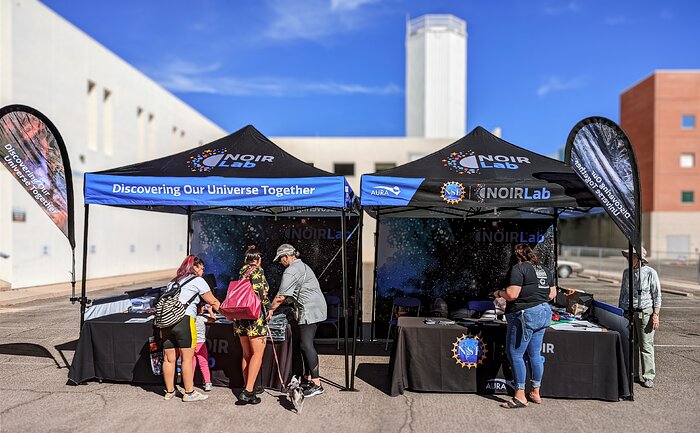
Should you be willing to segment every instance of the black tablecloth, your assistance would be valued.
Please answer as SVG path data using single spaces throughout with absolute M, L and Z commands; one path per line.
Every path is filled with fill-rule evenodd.
M 512 376 L 505 352 L 506 325 L 483 322 L 466 327 L 459 325 L 427 325 L 421 317 L 401 317 L 399 322 L 390 362 L 391 388 L 390 392 L 392 396 L 402 393 L 404 389 L 443 392 L 472 392 L 485 394 L 502 393 L 512 393 Z M 628 384 L 620 334 L 615 332 L 558 331 L 548 327 L 544 337 L 543 354 L 545 361 L 545 370 L 540 394 L 545 397 L 586 398 L 616 401 L 628 394 Z M 483 345 L 483 357 L 460 358 L 457 343 L 458 339 L 468 339 L 462 353 L 466 356 L 471 346 L 478 344 L 470 337 L 479 337 Z
M 147 384 L 163 384 L 162 376 L 152 374 L 148 341 L 151 336 L 157 337 L 159 329 L 153 327 L 153 322 L 141 323 L 124 323 L 130 319 L 136 317 L 147 317 L 143 314 L 121 313 L 101 317 L 84 323 L 69 373 L 68 379 L 76 384 L 92 379 L 96 379 Z M 243 381 L 241 369 L 242 349 L 238 338 L 235 334 L 231 324 L 215 323 L 208 325 L 207 340 L 213 385 L 243 387 Z M 283 378 L 286 383 L 291 378 L 293 362 L 292 325 L 287 325 L 287 341 L 275 343 Z M 271 344 L 267 343 L 261 371 L 262 384 L 267 388 L 281 389 Z M 195 383 L 201 382 L 201 376 L 197 366 L 195 378 Z

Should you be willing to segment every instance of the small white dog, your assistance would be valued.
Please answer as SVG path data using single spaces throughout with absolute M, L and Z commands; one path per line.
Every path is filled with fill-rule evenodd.
M 293 405 L 295 410 L 297 414 L 300 414 L 302 409 L 304 399 L 304 395 L 303 390 L 301 386 L 301 378 L 297 376 L 293 376 L 291 380 L 286 389 L 289 399 Z

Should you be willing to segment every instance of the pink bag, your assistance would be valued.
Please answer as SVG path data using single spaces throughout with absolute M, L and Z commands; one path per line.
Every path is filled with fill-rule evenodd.
M 220 312 L 229 320 L 242 319 L 255 320 L 259 318 L 261 310 L 261 301 L 253 289 L 249 276 L 258 267 L 252 266 L 242 278 L 236 281 L 232 281 L 229 286 L 226 297 L 220 307 Z

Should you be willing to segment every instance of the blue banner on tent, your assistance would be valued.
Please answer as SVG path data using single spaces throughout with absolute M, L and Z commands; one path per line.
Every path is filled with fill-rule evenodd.
M 158 177 L 85 174 L 85 203 L 90 204 L 117 205 L 151 205 L 232 206 L 321 206 L 341 208 L 345 205 L 344 182 L 344 177 L 320 177 L 285 179 L 269 178 L 235 178 L 213 177 L 198 178 L 194 177 Z
M 360 199 L 363 206 L 407 206 L 424 180 L 424 178 L 406 178 L 379 176 L 363 175 L 362 180 Z

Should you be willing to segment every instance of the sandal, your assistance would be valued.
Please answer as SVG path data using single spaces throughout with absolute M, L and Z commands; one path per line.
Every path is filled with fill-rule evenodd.
M 530 391 L 527 395 L 528 400 L 536 404 L 541 404 L 542 402 L 542 400 L 540 396 L 536 396 L 531 392 Z
M 519 400 L 514 397 L 512 399 L 500 405 L 500 407 L 508 409 L 526 408 L 528 405 Z

